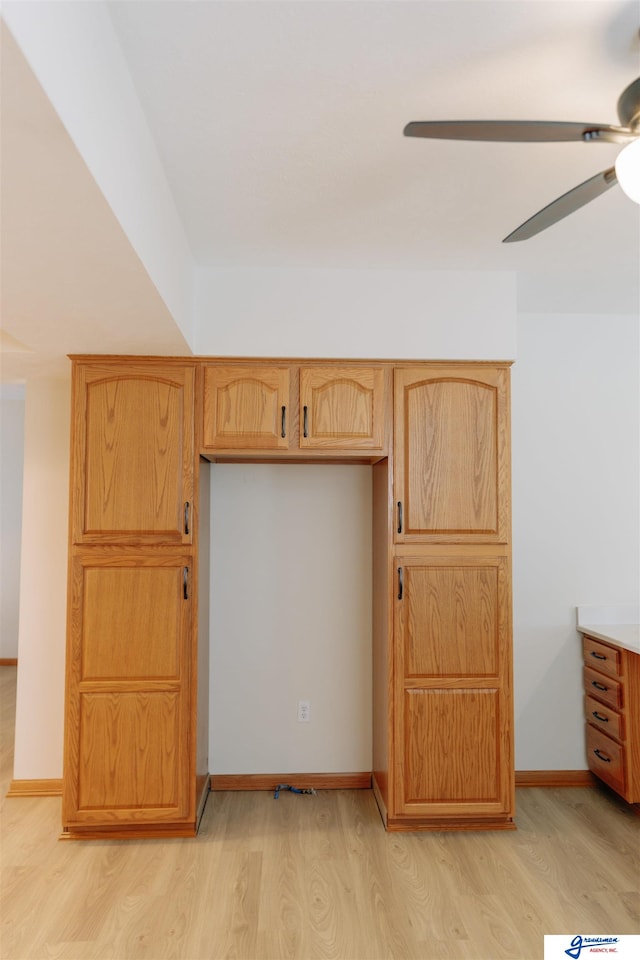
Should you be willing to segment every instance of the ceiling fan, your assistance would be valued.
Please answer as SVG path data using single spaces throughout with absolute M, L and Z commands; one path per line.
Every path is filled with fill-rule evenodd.
M 640 203 L 640 77 L 625 88 L 618 101 L 617 110 L 621 125 L 547 121 L 505 121 L 481 120 L 459 121 L 417 121 L 408 123 L 404 129 L 404 136 L 438 139 L 503 142 L 553 142 L 574 141 L 616 143 L 626 144 L 616 160 L 615 166 L 595 175 L 553 201 L 531 217 L 505 238 L 503 242 L 526 240 L 574 212 L 618 183 L 635 202 Z

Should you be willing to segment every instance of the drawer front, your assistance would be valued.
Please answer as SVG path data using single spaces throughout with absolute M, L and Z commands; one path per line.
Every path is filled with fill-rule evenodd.
M 586 732 L 588 763 L 590 770 L 620 793 L 624 793 L 625 787 L 625 752 L 622 746 L 587 723 Z
M 624 717 L 614 710 L 595 699 L 588 694 L 585 698 L 585 716 L 587 721 L 595 727 L 599 729 L 607 735 L 618 740 L 624 740 Z
M 620 677 L 622 674 L 622 662 L 621 651 L 588 636 L 583 637 L 583 648 L 585 665 L 593 668 L 612 677 Z
M 584 671 L 584 688 L 586 694 L 594 697 L 615 709 L 620 709 L 622 706 L 622 685 L 617 681 L 585 666 Z

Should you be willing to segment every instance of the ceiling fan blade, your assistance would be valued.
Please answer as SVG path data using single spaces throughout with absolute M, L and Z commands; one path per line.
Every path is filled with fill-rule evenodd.
M 405 136 L 441 139 L 504 142 L 555 142 L 601 140 L 607 142 L 625 142 L 637 136 L 629 128 L 612 126 L 605 124 L 592 124 L 568 122 L 541 121 L 462 120 L 464 121 L 416 121 L 408 123 L 403 130 Z
M 605 192 L 617 183 L 615 168 L 610 168 L 585 181 L 561 196 L 546 206 L 526 221 L 504 239 L 504 243 L 526 240 L 566 217 Z

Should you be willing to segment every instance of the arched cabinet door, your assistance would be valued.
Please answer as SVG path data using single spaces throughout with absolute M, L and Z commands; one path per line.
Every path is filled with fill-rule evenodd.
M 247 449 L 288 450 L 293 424 L 293 412 L 290 407 L 290 368 L 286 366 L 270 366 L 231 364 L 204 366 L 204 408 L 203 449 L 228 450 Z
M 396 542 L 507 543 L 510 535 L 509 428 L 508 367 L 438 365 L 427 368 L 400 368 L 395 371 L 394 435 L 395 511 L 394 527 Z
M 343 367 L 334 365 L 325 367 L 319 366 L 302 367 L 300 373 L 300 401 L 301 413 L 300 448 L 381 449 L 384 445 L 385 391 L 384 371 L 382 367 Z
M 77 544 L 103 543 L 142 544 L 188 544 L 192 542 L 194 485 L 194 366 L 168 363 L 103 362 L 77 365 L 74 380 L 72 511 L 73 542 Z

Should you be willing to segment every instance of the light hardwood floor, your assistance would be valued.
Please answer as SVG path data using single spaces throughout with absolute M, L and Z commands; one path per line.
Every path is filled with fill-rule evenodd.
M 0 667 L 2 828 L 2 960 L 245 960 L 376 960 L 532 960 L 543 957 L 543 934 L 624 934 L 640 932 L 640 819 L 604 788 L 524 789 L 517 790 L 517 832 L 385 834 L 370 791 L 324 791 L 314 797 L 283 792 L 277 802 L 270 793 L 214 793 L 210 797 L 198 838 L 192 840 L 59 842 L 60 802 L 57 798 L 5 798 L 11 770 L 15 668 Z

